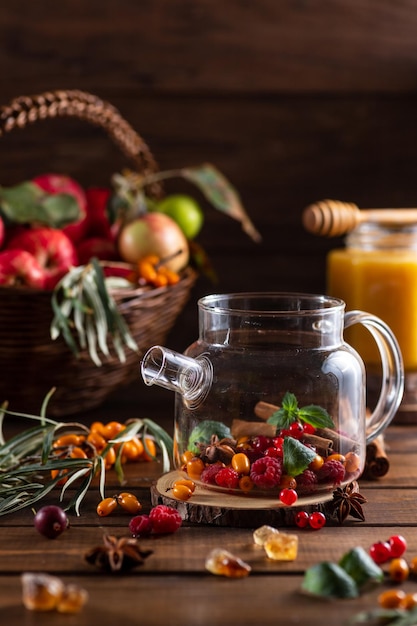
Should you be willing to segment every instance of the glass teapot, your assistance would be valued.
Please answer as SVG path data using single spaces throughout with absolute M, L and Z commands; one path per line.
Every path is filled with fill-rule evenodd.
M 330 499 L 336 486 L 342 486 L 359 477 L 364 468 L 366 445 L 385 429 L 395 415 L 403 394 L 404 376 L 401 353 L 392 331 L 381 319 L 361 311 L 345 312 L 345 302 L 329 296 L 291 293 L 238 293 L 205 296 L 198 301 L 199 321 L 199 338 L 182 354 L 160 346 L 151 347 L 142 359 L 141 374 L 146 385 L 156 384 L 175 392 L 174 460 L 176 468 L 205 488 L 231 494 L 276 498 L 277 505 L 285 507 L 289 492 L 301 503 Z M 365 369 L 361 356 L 343 340 L 343 328 L 359 323 L 367 328 L 375 340 L 381 358 L 382 384 L 379 398 L 372 413 L 367 418 Z

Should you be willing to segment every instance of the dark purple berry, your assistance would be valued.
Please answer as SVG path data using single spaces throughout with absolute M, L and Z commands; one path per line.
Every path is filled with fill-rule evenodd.
M 38 510 L 34 518 L 34 524 L 39 533 L 51 539 L 58 537 L 59 535 L 69 527 L 69 521 L 65 512 L 59 506 L 53 505 L 47 505 Z

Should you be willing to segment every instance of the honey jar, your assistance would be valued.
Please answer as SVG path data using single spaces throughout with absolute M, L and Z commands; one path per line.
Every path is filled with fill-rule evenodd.
M 389 325 L 399 343 L 404 363 L 405 377 L 405 393 L 395 420 L 404 423 L 417 420 L 417 223 L 382 223 L 365 221 L 356 226 L 345 238 L 345 247 L 331 250 L 327 258 L 327 292 L 330 296 L 341 298 L 350 310 L 361 309 L 380 317 Z M 368 392 L 370 401 L 381 385 L 378 351 L 374 340 L 359 325 L 346 330 L 346 337 L 351 346 L 360 352 L 367 369 Z

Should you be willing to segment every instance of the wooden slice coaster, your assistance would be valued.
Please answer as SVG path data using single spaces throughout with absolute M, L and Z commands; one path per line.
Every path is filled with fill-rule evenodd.
M 282 526 L 293 526 L 296 513 L 301 510 L 311 512 L 324 510 L 324 503 L 332 498 L 332 491 L 320 498 L 303 498 L 302 505 L 287 507 L 281 504 L 277 497 L 256 497 L 248 495 L 229 495 L 213 490 L 197 486 L 192 498 L 185 502 L 176 498 L 172 494 L 172 486 L 175 481 L 184 477 L 182 473 L 177 471 L 172 471 L 161 476 L 151 488 L 151 498 L 152 506 L 163 504 L 176 508 L 180 513 L 184 521 L 191 523 L 246 528 L 255 528 L 265 524 L 277 527 Z

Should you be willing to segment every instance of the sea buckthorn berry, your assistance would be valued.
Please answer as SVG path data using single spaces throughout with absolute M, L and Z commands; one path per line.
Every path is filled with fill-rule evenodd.
M 127 492 L 123 492 L 118 495 L 116 499 L 118 503 L 124 510 L 133 515 L 137 514 L 142 508 L 142 506 L 135 495 Z
M 116 498 L 112 497 L 110 497 L 103 499 L 98 505 L 96 510 L 97 510 L 98 515 L 102 517 L 110 515 L 117 507 L 118 503 Z
M 182 455 L 181 453 L 180 460 L 182 465 L 185 465 L 196 456 L 195 455 L 191 450 L 186 450 Z
M 404 591 L 399 589 L 388 589 L 380 594 L 378 597 L 378 602 L 381 607 L 385 609 L 393 609 L 400 608 L 405 599 L 406 595 Z
M 53 444 L 53 448 L 58 448 L 70 446 L 80 446 L 86 438 L 84 436 L 73 433 L 68 433 L 57 438 Z
M 238 486 L 242 492 L 247 493 L 253 489 L 254 485 L 254 484 L 250 476 L 244 475 L 239 480 Z
M 69 454 L 70 458 L 78 458 L 84 459 L 88 458 L 86 453 L 82 448 L 78 446 L 74 446 L 71 450 Z
M 404 558 L 400 557 L 392 559 L 389 565 L 389 575 L 391 579 L 395 582 L 403 582 L 408 579 L 409 573 L 409 567 L 407 562 Z
M 94 446 L 99 453 L 104 449 L 107 444 L 106 439 L 99 432 L 95 431 L 91 431 L 87 437 L 87 441 Z
M 417 557 L 413 557 L 410 562 L 409 564 L 410 574 L 415 577 L 416 575 L 417 577 Z
M 287 474 L 283 474 L 281 478 L 280 485 L 281 489 L 290 489 L 295 490 L 297 487 L 297 482 L 295 478 L 294 477 Z
M 318 470 L 323 466 L 324 462 L 324 458 L 320 455 L 316 455 L 310 463 L 309 465 L 309 469 L 316 471 Z
M 369 554 L 376 564 L 382 564 L 388 561 L 391 557 L 391 549 L 389 543 L 387 542 L 378 541 L 371 546 L 369 550 Z
M 147 461 L 154 461 L 156 457 L 156 446 L 155 442 L 152 438 L 148 437 L 144 437 L 143 442 L 144 449 L 141 458 Z
M 204 463 L 199 457 L 194 457 L 186 463 L 186 469 L 188 476 L 192 479 L 199 479 L 204 468 Z
M 400 608 L 408 611 L 412 609 L 417 606 L 417 592 L 412 592 L 414 593 L 406 593 L 405 597 L 401 603 Z
M 297 493 L 294 489 L 285 488 L 280 491 L 279 498 L 282 503 L 288 506 L 292 505 L 296 502 L 298 498 L 298 494 Z
M 107 451 L 104 456 L 105 466 L 106 469 L 110 469 L 114 464 L 116 460 L 116 453 L 114 448 L 110 447 Z
M 251 464 L 249 459 L 245 453 L 241 452 L 233 455 L 231 462 L 232 468 L 240 474 L 244 474 L 246 475 L 250 473 Z
M 195 492 L 196 486 L 195 482 L 189 479 L 183 478 L 179 479 L 178 479 L 174 482 L 173 487 L 180 485 L 184 485 L 190 489 L 193 494 L 194 490 Z
M 359 470 L 361 465 L 361 460 L 359 455 L 354 452 L 350 451 L 352 452 L 348 452 L 345 456 L 345 466 L 346 472 L 353 473 Z
M 188 500 L 192 497 L 193 493 L 193 492 L 189 487 L 184 484 L 177 484 L 173 486 L 172 491 L 173 496 L 179 500 L 183 501 L 187 501 Z
M 326 462 L 333 461 L 337 461 L 344 465 L 345 465 L 346 461 L 346 459 L 344 455 L 337 453 L 335 453 L 330 455 L 326 458 Z
M 314 512 L 309 515 L 309 524 L 312 529 L 317 530 L 321 529 L 326 523 L 326 518 L 324 514 L 318 511 Z
M 90 433 L 98 433 L 103 436 L 104 430 L 104 425 L 102 422 L 96 421 L 92 423 L 90 427 Z
M 125 426 L 119 422 L 115 421 L 111 421 L 106 424 L 103 429 L 102 435 L 106 438 L 104 439 L 110 440 L 114 438 L 117 434 L 124 430 Z
M 295 517 L 295 524 L 300 528 L 304 528 L 308 526 L 309 524 L 309 514 L 305 511 L 298 511 Z
M 391 553 L 391 557 L 395 558 L 397 557 L 401 557 L 404 553 L 406 551 L 407 545 L 406 539 L 401 535 L 393 535 L 388 540 L 390 547 Z

